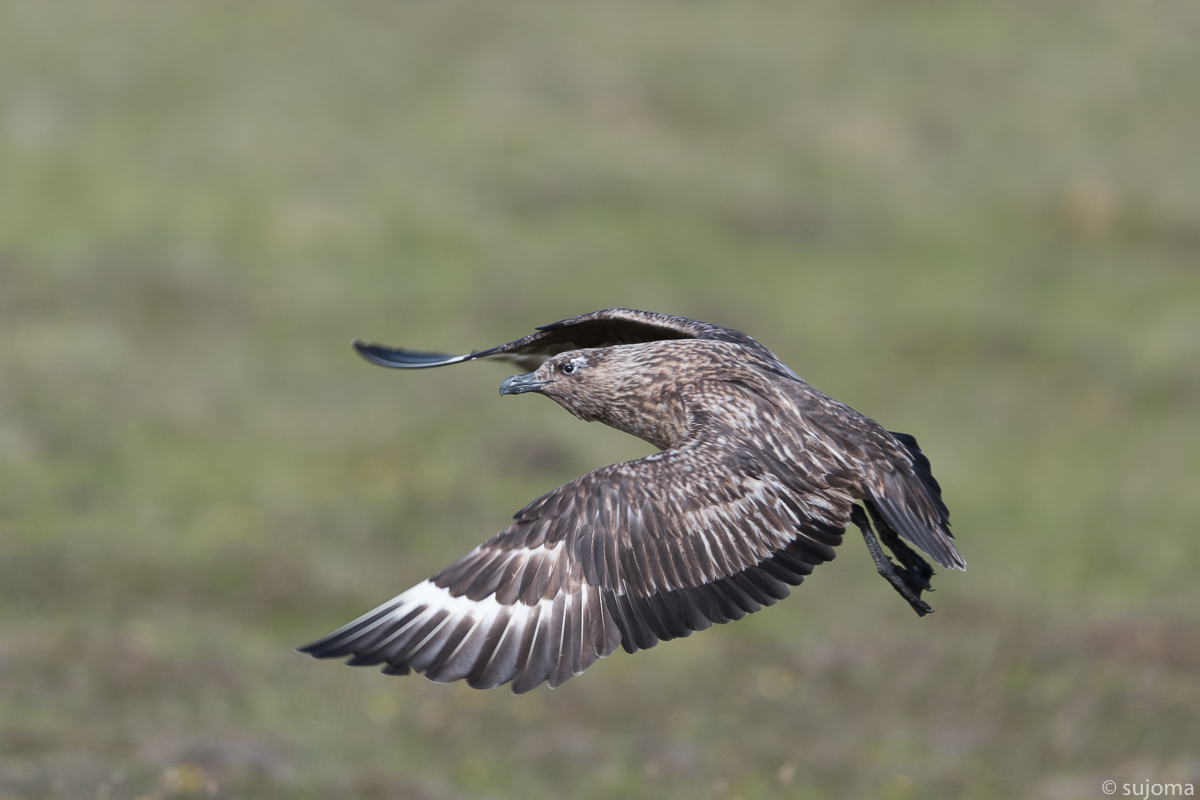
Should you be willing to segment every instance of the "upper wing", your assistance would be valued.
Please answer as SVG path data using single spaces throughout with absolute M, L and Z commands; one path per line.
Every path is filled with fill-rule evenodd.
M 537 328 L 537 332 L 507 344 L 460 356 L 454 356 L 392 348 L 356 341 L 352 344 L 365 359 L 381 366 L 410 369 L 437 367 L 482 358 L 488 358 L 514 361 L 527 370 L 536 369 L 546 358 L 569 350 L 685 338 L 720 340 L 751 346 L 770 356 L 769 352 L 750 337 L 728 328 L 688 319 L 661 314 L 620 308 L 590 313 Z
M 631 652 L 747 615 L 788 595 L 816 565 L 832 559 L 848 521 L 852 499 L 843 489 L 811 485 L 791 469 L 730 462 L 709 448 L 682 446 L 635 461 L 598 469 L 543 496 L 517 514 L 511 526 L 438 574 L 303 650 L 317 657 L 351 657 L 351 665 L 386 664 L 384 672 L 403 675 L 413 669 L 440 683 L 464 678 L 475 688 L 492 688 L 512 679 L 514 693 L 526 692 L 546 680 L 555 687 L 622 645 Z

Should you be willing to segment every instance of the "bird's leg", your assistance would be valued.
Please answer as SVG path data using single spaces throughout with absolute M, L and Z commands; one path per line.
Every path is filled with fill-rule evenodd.
M 933 591 L 929 580 L 934 573 L 932 566 L 904 542 L 878 511 L 872 503 L 866 503 L 867 510 L 881 541 L 892 553 L 904 568 L 902 576 L 910 587 L 919 594 L 923 591 Z
M 932 608 L 920 598 L 921 591 L 929 586 L 926 575 L 918 582 L 914 580 L 920 571 L 910 571 L 912 567 L 897 566 L 887 555 L 877 539 L 866 514 L 860 506 L 854 505 L 851 512 L 851 521 L 860 528 L 869 551 L 879 572 L 913 608 L 920 617 L 932 612 Z M 932 574 L 932 570 L 912 550 L 901 544 L 902 551 L 893 550 L 903 563 L 908 557 L 916 559 Z M 881 527 L 881 532 L 886 529 Z

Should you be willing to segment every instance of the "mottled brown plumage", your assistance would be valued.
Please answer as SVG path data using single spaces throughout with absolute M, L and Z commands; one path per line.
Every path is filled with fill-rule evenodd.
M 625 309 L 609 309 L 546 326 L 515 342 L 457 358 L 354 343 L 364 358 L 389 367 L 425 368 L 484 358 L 509 360 L 536 371 L 505 380 L 501 394 L 537 392 L 550 397 L 581 420 L 602 422 L 660 447 L 655 455 L 598 469 L 551 492 L 518 511 L 509 527 L 438 574 L 302 650 L 318 657 L 349 657 L 352 665 L 383 665 L 388 674 L 422 673 L 436 681 L 464 680 L 481 689 L 512 681 L 514 693 L 526 692 L 544 681 L 555 687 L 622 645 L 628 653 L 744 616 L 787 596 L 818 564 L 831 560 L 849 522 L 860 527 L 879 570 L 921 615 L 931 610 L 920 598 L 933 571 L 901 538 L 909 540 L 946 568 L 966 566 L 953 543 L 939 487 L 913 437 L 886 431 L 876 423 L 810 387 L 760 344 L 740 332 L 698 321 Z M 893 565 L 876 540 L 867 515 L 901 565 Z

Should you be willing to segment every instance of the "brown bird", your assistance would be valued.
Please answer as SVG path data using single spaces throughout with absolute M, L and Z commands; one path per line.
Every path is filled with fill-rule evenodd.
M 512 343 L 457 357 L 353 343 L 363 358 L 386 367 L 429 368 L 484 358 L 512 361 L 533 372 L 508 378 L 500 386 L 501 395 L 535 392 L 551 398 L 581 420 L 602 422 L 660 447 L 660 453 L 597 469 L 535 500 L 515 515 L 512 525 L 445 569 L 301 651 L 319 658 L 349 657 L 348 665 L 383 665 L 385 674 L 421 673 L 438 683 L 464 679 L 474 688 L 493 688 L 511 680 L 515 694 L 529 691 L 545 680 L 554 688 L 622 645 L 628 653 L 742 617 L 787 596 L 819 564 L 831 560 L 849 522 L 859 527 L 879 571 L 921 616 L 932 610 L 919 596 L 930 587 L 931 567 L 902 540 L 913 543 L 944 567 L 963 569 L 966 563 L 955 549 L 940 488 L 913 436 L 892 432 L 809 386 L 760 343 L 738 331 L 689 319 L 626 309 L 609 309 L 554 323 Z M 893 563 L 877 540 L 870 522 L 900 564 Z

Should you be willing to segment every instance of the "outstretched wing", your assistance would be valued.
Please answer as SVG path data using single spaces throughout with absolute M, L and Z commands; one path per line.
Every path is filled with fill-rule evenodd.
M 602 468 L 544 495 L 517 514 L 511 526 L 443 571 L 328 636 L 302 649 L 316 657 L 351 657 L 349 665 L 384 665 L 386 674 L 420 672 L 441 683 L 465 678 L 473 688 L 491 688 L 512 680 L 514 693 L 524 693 L 546 680 L 554 688 L 622 645 L 630 652 L 745 616 L 788 595 L 816 565 L 832 559 L 848 522 L 852 499 L 845 489 L 813 485 L 790 469 L 737 462 L 711 446 L 686 444 L 639 460 Z
M 352 346 L 366 359 L 381 366 L 409 369 L 431 368 L 484 358 L 513 361 L 526 370 L 536 369 L 546 358 L 570 350 L 675 339 L 706 339 L 731 342 L 749 346 L 774 359 L 769 352 L 750 337 L 729 328 L 669 315 L 619 308 L 590 313 L 537 328 L 537 332 L 507 344 L 464 355 L 456 356 L 392 348 L 355 341 Z

